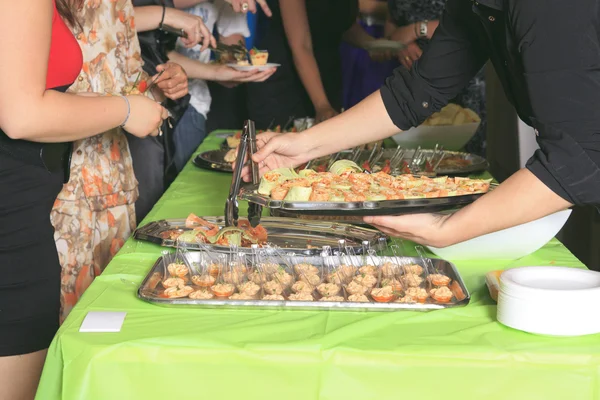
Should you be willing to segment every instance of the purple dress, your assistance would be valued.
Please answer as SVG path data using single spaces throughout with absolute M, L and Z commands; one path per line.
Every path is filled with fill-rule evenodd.
M 400 64 L 395 60 L 391 60 L 384 62 L 377 62 L 372 60 L 366 50 L 357 48 L 344 42 L 340 47 L 342 62 L 343 98 L 343 108 L 348 109 L 361 101 L 366 97 L 379 89 L 384 82 L 385 78 L 392 74 L 393 69 Z M 380 23 L 371 23 L 370 18 L 362 18 L 360 23 L 367 33 L 376 38 L 380 38 L 384 36 L 384 26 Z

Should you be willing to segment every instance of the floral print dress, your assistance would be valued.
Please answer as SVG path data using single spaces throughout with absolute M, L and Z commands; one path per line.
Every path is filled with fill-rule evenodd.
M 482 69 L 471 81 L 465 89 L 454 99 L 451 102 L 474 110 L 481 118 L 481 123 L 476 133 L 466 146 L 466 150 L 485 157 L 486 153 L 486 136 L 485 138 L 486 124 L 485 87 L 484 71 Z M 443 12 L 445 5 L 445 0 L 388 0 L 390 17 L 397 26 L 403 26 L 426 20 L 435 20 L 440 18 Z M 427 45 L 429 40 L 418 40 L 417 43 L 423 50 Z
M 55 231 L 55 239 L 62 268 L 61 301 L 61 319 L 63 320 L 96 276 L 100 274 L 135 228 L 135 202 L 138 196 L 137 183 L 133 170 L 131 157 L 124 133 L 119 127 L 106 132 L 74 143 L 70 181 L 64 186 L 55 203 L 51 216 Z M 86 0 L 80 14 L 83 30 L 76 36 L 83 51 L 84 63 L 80 75 L 69 90 L 74 93 L 93 92 L 104 94 L 126 94 L 139 79 L 148 79 L 142 70 L 141 52 L 136 33 L 131 0 Z

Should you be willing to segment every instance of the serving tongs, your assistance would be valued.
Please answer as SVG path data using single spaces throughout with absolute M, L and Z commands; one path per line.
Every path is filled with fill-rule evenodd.
M 225 227 L 238 226 L 239 211 L 238 196 L 240 189 L 242 177 L 242 170 L 245 163 L 242 161 L 248 158 L 252 173 L 252 184 L 259 184 L 259 166 L 251 159 L 256 151 L 256 131 L 254 121 L 247 120 L 242 131 L 236 160 L 237 160 L 233 174 L 229 195 L 226 202 L 225 209 Z M 248 219 L 252 227 L 256 227 L 260 222 L 262 211 L 262 206 L 254 203 L 249 203 L 248 212 Z

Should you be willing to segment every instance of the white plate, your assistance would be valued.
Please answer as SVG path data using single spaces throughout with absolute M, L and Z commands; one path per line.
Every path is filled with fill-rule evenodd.
M 365 44 L 364 48 L 369 51 L 388 51 L 386 50 L 394 51 L 398 51 L 404 49 L 405 45 L 399 42 L 385 39 L 378 39 Z
M 247 66 L 240 65 L 233 63 L 228 63 L 227 66 L 228 66 L 235 69 L 239 71 L 251 71 L 256 70 L 263 71 L 267 69 L 279 67 L 280 65 L 281 64 L 273 63 L 268 63 L 264 65 L 258 66 L 251 65 Z
M 398 144 L 406 148 L 416 148 L 420 146 L 423 148 L 434 148 L 436 144 L 443 146 L 445 150 L 456 151 L 461 150 L 465 145 L 475 134 L 480 123 L 470 123 L 459 125 L 433 126 L 422 125 L 397 134 L 393 136 L 393 140 Z
M 600 273 L 588 270 L 564 267 L 545 267 L 532 266 L 526 267 L 516 268 L 505 271 L 500 278 L 501 291 L 513 291 L 534 296 L 544 293 L 560 297 L 565 296 L 571 296 L 575 294 L 582 294 L 598 296 L 600 300 Z
M 496 259 L 511 260 L 520 258 L 530 254 L 540 249 L 556 235 L 564 225 L 571 214 L 571 210 L 565 210 L 531 222 L 482 236 L 445 248 L 427 247 L 440 258 L 451 260 L 482 259 Z

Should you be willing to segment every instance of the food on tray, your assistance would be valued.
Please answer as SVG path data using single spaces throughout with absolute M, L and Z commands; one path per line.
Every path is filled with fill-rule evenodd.
M 427 280 L 435 286 L 447 286 L 450 284 L 451 280 L 448 276 L 438 273 L 434 274 L 432 274 L 427 277 Z
M 215 285 L 210 288 L 213 294 L 217 297 L 227 297 L 231 296 L 234 292 L 236 287 L 232 284 L 228 283 L 221 283 L 216 285 Z
M 161 233 L 161 237 L 188 243 L 202 243 L 226 246 L 234 245 L 244 247 L 249 247 L 253 244 L 257 244 L 262 245 L 266 243 L 268 236 L 266 230 L 260 225 L 254 228 L 252 228 L 247 220 L 240 220 L 237 227 L 230 227 L 222 228 L 199 217 L 192 213 L 186 220 L 185 225 L 188 230 L 178 229 L 165 231 Z
M 366 294 L 369 289 L 369 287 L 361 285 L 355 281 L 351 281 L 346 287 L 346 291 L 352 295 L 361 295 Z
M 372 265 L 367 265 L 360 268 L 359 269 L 359 273 L 362 274 L 373 275 L 373 276 L 377 275 L 378 269 L 378 268 Z
M 315 287 L 306 282 L 302 281 L 298 281 L 293 284 L 291 288 L 293 292 L 297 293 L 306 292 L 311 294 Z
M 420 286 L 423 281 L 423 278 L 416 274 L 409 273 L 405 273 L 402 278 L 405 285 L 409 287 L 416 287 Z
M 259 50 L 255 48 L 254 48 L 249 51 L 249 54 L 252 65 L 257 66 L 262 66 L 267 64 L 269 54 L 268 51 L 264 50 Z
M 314 297 L 309 293 L 303 292 L 299 292 L 301 293 L 297 293 L 291 294 L 288 298 L 289 300 L 294 301 L 314 301 Z
M 266 295 L 261 299 L 263 300 L 280 301 L 284 301 L 285 299 L 284 297 L 278 294 L 268 294 L 270 295 Z
M 393 300 L 395 296 L 393 288 L 390 286 L 384 286 L 384 287 L 372 289 L 370 294 L 373 299 L 378 302 L 385 303 L 389 302 Z
M 239 300 L 303 301 L 385 303 L 393 302 L 404 303 L 429 303 L 446 304 L 453 301 L 460 301 L 459 295 L 462 291 L 459 284 L 443 273 L 439 272 L 429 275 L 423 267 L 417 264 L 402 264 L 389 257 L 381 261 L 376 257 L 355 266 L 343 263 L 345 256 L 321 263 L 299 262 L 284 265 L 277 261 L 278 257 L 265 256 L 266 258 L 254 264 L 250 257 L 234 257 L 225 263 L 207 262 L 208 257 L 201 259 L 202 272 L 189 274 L 189 267 L 180 261 L 169 263 L 165 272 L 159 273 L 155 286 L 159 296 L 163 298 L 187 298 L 199 300 L 208 300 L 213 298 Z M 332 263 L 335 259 L 340 260 L 339 264 Z
M 216 281 L 215 277 L 209 274 L 204 274 L 202 275 L 195 275 L 191 278 L 193 283 L 198 286 L 206 288 L 210 287 L 214 285 Z
M 411 264 L 407 265 L 404 265 L 402 268 L 404 272 L 405 273 L 410 274 L 421 275 L 424 271 L 423 267 L 417 264 Z
M 498 302 L 498 296 L 500 288 L 500 282 L 499 284 L 500 276 L 505 270 L 496 270 L 488 272 L 485 276 L 486 282 L 491 298 L 495 301 Z
M 422 123 L 422 125 L 429 126 L 456 125 L 460 125 L 470 123 L 477 123 L 481 121 L 480 117 L 471 109 L 461 107 L 459 105 L 450 103 L 437 112 L 431 115 L 427 120 Z
M 353 294 L 348 297 L 348 301 L 353 302 L 369 302 L 369 299 L 363 294 Z
M 211 299 L 215 296 L 210 292 L 205 290 L 198 290 L 189 294 L 189 298 L 191 299 L 202 300 L 206 300 Z
M 323 283 L 317 286 L 317 290 L 322 296 L 326 297 L 331 296 L 335 296 L 339 294 L 341 290 L 341 287 L 333 283 Z
M 231 149 L 226 153 L 224 157 L 224 161 L 228 163 L 232 163 L 236 160 L 237 156 L 238 150 L 237 148 L 232 148 L 234 149 Z
M 408 174 L 395 177 L 383 172 L 369 174 L 360 172 L 360 167 L 348 160 L 339 160 L 332 165 L 329 172 L 318 173 L 313 171 L 302 176 L 290 169 L 276 169 L 265 175 L 261 180 L 258 192 L 275 200 L 281 200 L 299 202 L 313 201 L 324 202 L 343 202 L 392 200 L 447 197 L 481 193 L 488 191 L 491 180 L 483 180 L 460 177 L 444 177 L 429 178 L 424 176 L 418 177 Z
M 249 296 L 254 297 L 258 294 L 261 289 L 261 287 L 257 284 L 251 281 L 248 281 L 238 286 L 238 292 Z
M 238 60 L 236 64 L 239 66 L 249 66 L 251 65 L 249 61 L 247 60 Z
M 438 302 L 443 303 L 449 303 L 453 295 L 452 291 L 447 287 L 445 286 L 441 286 L 441 287 L 430 290 L 430 296 Z
M 189 269 L 185 264 L 179 263 L 172 263 L 167 266 L 167 269 L 171 276 L 183 278 L 184 277 L 189 273 Z
M 162 282 L 163 287 L 166 288 L 176 287 L 183 286 L 185 282 L 182 278 L 175 277 L 171 277 L 164 280 Z
M 407 289 L 406 288 L 405 295 L 415 299 L 420 303 L 424 303 L 427 299 L 429 295 L 425 289 L 420 287 L 411 287 Z
M 240 144 L 241 140 L 241 131 L 237 131 L 234 135 L 230 136 L 227 137 L 226 140 L 228 147 L 235 150 Z
M 375 286 L 377 282 L 377 277 L 367 274 L 363 274 L 359 276 L 358 276 L 353 279 L 353 282 L 366 287 L 371 288 Z
M 163 295 L 164 297 L 171 298 L 179 298 L 188 297 L 194 290 L 192 287 L 188 286 L 178 286 L 176 287 L 170 287 L 164 290 Z
M 263 286 L 264 291 L 268 294 L 275 295 L 280 295 L 282 294 L 284 290 L 284 286 L 280 283 L 277 281 L 272 280 L 265 283 Z
M 345 300 L 343 296 L 328 296 L 320 298 L 319 301 L 323 301 L 323 302 L 327 301 L 332 302 L 342 302 Z

